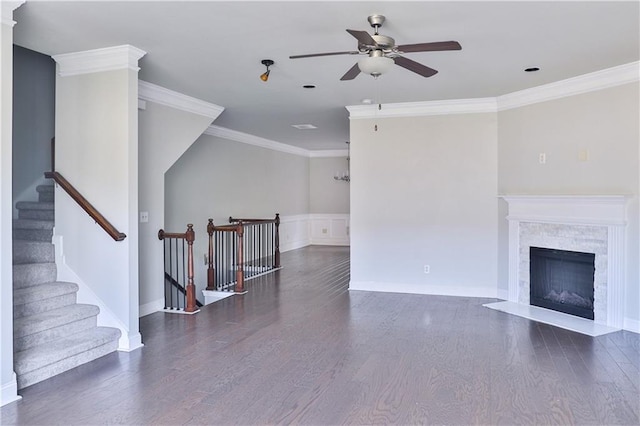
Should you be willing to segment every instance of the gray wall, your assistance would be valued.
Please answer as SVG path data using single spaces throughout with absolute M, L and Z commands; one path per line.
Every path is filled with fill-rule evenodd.
M 194 256 L 199 265 L 203 265 L 203 256 L 207 251 L 206 226 L 208 218 L 213 218 L 217 225 L 227 224 L 229 216 L 267 218 L 279 213 L 283 216 L 309 214 L 309 158 L 281 152 L 223 139 L 205 134 L 196 141 L 165 174 L 165 230 L 169 232 L 185 232 L 187 223 L 193 223 L 196 236 L 194 247 Z M 195 280 L 198 291 L 197 297 L 201 298 L 200 290 L 206 287 L 205 268 L 195 267 Z
M 338 181 L 333 178 L 337 172 L 341 174 L 347 171 L 348 164 L 346 157 L 333 157 L 319 158 L 310 158 L 310 213 L 315 214 L 346 214 L 350 212 L 349 205 L 350 184 L 344 181 Z
M 50 170 L 50 141 L 55 132 L 55 63 L 49 56 L 14 45 L 13 50 L 14 55 L 13 142 L 13 201 L 34 200 L 38 197 L 33 186 L 44 181 L 43 172 Z

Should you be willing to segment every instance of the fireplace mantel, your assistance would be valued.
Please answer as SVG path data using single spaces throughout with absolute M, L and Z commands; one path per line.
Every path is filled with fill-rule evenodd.
M 547 247 L 583 251 L 588 251 L 592 241 L 591 232 L 600 235 L 602 254 L 596 256 L 597 261 L 601 266 L 595 289 L 600 295 L 598 300 L 599 306 L 595 313 L 595 322 L 615 328 L 622 328 L 624 315 L 625 265 L 625 233 L 627 221 L 627 206 L 630 196 L 624 195 L 505 195 L 501 197 L 508 203 L 509 239 L 509 268 L 508 301 L 528 305 L 528 297 L 523 294 L 528 287 L 528 254 L 531 240 L 536 241 L 536 245 L 558 245 L 566 247 Z
M 509 203 L 509 211 L 508 220 L 524 221 L 546 223 L 604 225 L 626 225 L 627 218 L 626 214 L 627 202 L 632 197 L 625 195 L 504 195 L 500 197 Z

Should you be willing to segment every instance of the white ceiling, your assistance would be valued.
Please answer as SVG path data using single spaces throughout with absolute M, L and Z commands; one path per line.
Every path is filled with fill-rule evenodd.
M 215 125 L 311 150 L 326 149 L 344 149 L 349 136 L 347 105 L 356 105 L 366 98 L 385 103 L 492 97 L 639 60 L 640 44 L 640 5 L 638 1 L 614 2 L 571 1 L 527 2 L 437 1 L 433 2 L 307 1 L 201 1 L 191 2 L 169 1 L 118 2 L 98 1 L 28 1 L 15 12 L 14 43 L 50 55 L 129 44 L 148 52 L 140 61 L 140 79 L 225 107 Z M 359 58 L 351 55 L 290 60 L 289 55 L 310 53 L 357 50 L 357 42 L 345 29 L 373 31 L 365 18 L 375 13 L 386 15 L 387 20 L 379 33 L 393 37 L 399 45 L 456 39 L 462 46 L 462 51 L 412 53 L 404 55 L 440 71 L 434 77 L 424 78 L 397 66 L 377 80 L 362 73 L 353 81 L 339 81 L 341 77 Z M 265 69 L 260 61 L 266 58 L 275 60 L 269 81 L 265 84 L 258 77 Z M 295 130 L 291 124 L 316 124 L 316 130 Z M 524 69 L 533 66 L 541 67 L 538 73 L 524 73 Z M 316 84 L 316 89 L 302 89 L 303 84 Z

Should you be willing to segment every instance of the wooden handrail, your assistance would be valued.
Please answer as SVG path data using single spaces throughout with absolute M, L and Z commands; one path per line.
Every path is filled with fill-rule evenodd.
M 89 215 L 99 225 L 116 241 L 123 241 L 127 235 L 119 231 L 88 201 L 80 194 L 76 188 L 72 185 L 58 172 L 53 171 L 51 172 L 45 172 L 45 178 L 52 179 L 63 189 L 67 192 L 69 196 L 77 202 Z
M 250 225 L 256 223 L 276 223 L 277 218 L 271 219 L 264 219 L 242 218 L 234 218 L 230 216 L 229 219 L 229 223 L 234 223 L 241 222 L 245 225 Z M 276 213 L 276 217 L 280 216 Z
M 198 310 L 196 298 L 195 294 L 194 275 L 193 244 L 195 240 L 195 233 L 193 229 L 193 224 L 188 224 L 187 229 L 185 233 L 168 233 L 161 229 L 158 232 L 158 238 L 161 240 L 172 238 L 177 239 L 184 239 L 187 243 L 188 247 L 187 254 L 187 274 L 186 297 L 186 305 L 183 311 L 191 313 Z

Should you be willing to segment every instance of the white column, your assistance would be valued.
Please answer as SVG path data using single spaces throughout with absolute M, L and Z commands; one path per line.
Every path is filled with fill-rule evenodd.
M 131 46 L 126 45 L 53 56 L 57 64 L 58 75 L 56 79 L 56 169 L 121 232 L 128 236 L 125 240 L 116 243 L 60 188 L 56 189 L 56 215 L 55 240 L 62 249 L 58 266 L 60 280 L 65 273 L 80 284 L 79 301 L 96 304 L 101 308 L 98 324 L 118 327 L 123 332 L 118 349 L 128 351 L 142 346 L 138 323 L 139 313 L 138 198 L 138 61 L 146 52 Z
M 12 265 L 12 145 L 13 57 L 13 11 L 25 1 L 8 2 L 2 1 L 0 5 L 0 54 L 1 58 L 0 67 L 0 251 L 1 255 L 0 260 L 0 406 L 20 399 L 17 393 L 17 382 L 13 367 L 13 298 Z

